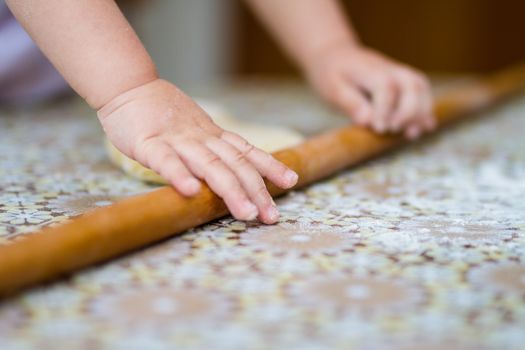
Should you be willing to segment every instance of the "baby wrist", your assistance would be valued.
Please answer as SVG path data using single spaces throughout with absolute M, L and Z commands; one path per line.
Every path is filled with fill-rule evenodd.
M 121 107 L 139 96 L 144 93 L 145 90 L 149 89 L 149 87 L 157 82 L 162 80 L 156 76 L 155 78 L 145 82 L 137 86 L 132 87 L 129 89 L 124 91 L 113 97 L 97 109 L 97 114 L 98 118 L 102 121 L 106 117 Z
M 105 83 L 92 84 L 85 88 L 85 95 L 83 95 L 81 90 L 79 92 L 91 108 L 98 110 L 120 95 L 124 94 L 126 92 L 155 80 L 158 79 L 158 74 L 154 65 L 148 65 L 146 66 L 133 69 L 127 68 L 129 70 L 134 71 L 130 74 L 121 74 L 124 72 L 115 72 L 114 77 L 108 77 Z
M 343 47 L 347 49 L 349 48 L 356 51 L 362 50 L 363 48 L 362 44 L 356 39 L 352 37 L 344 36 L 346 37 L 339 38 L 332 40 L 326 42 L 312 50 L 305 58 L 304 62 L 301 63 L 301 67 L 304 72 L 307 73 L 321 64 L 324 64 L 324 59 L 327 55 L 331 55 L 332 52 L 340 50 Z

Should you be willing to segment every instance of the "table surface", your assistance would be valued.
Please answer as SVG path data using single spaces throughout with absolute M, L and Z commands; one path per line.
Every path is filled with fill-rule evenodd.
M 135 253 L 76 274 L 70 278 L 31 290 L 0 304 L 0 349 L 84 349 L 236 349 L 321 349 L 325 348 L 356 349 L 523 349 L 525 344 L 525 191 L 525 97 L 517 99 L 422 142 L 350 170 L 277 200 L 283 219 L 275 226 L 239 222 L 227 217 Z M 133 194 L 149 191 L 154 187 L 126 177 L 107 161 L 102 144 L 102 133 L 92 112 L 75 100 L 34 110 L 0 112 L 0 244 L 8 244 L 46 225 L 51 225 Z M 249 83 L 222 87 L 201 93 L 224 104 L 234 115 L 267 123 L 288 124 L 307 134 L 347 122 L 321 105 L 302 87 L 293 84 Z

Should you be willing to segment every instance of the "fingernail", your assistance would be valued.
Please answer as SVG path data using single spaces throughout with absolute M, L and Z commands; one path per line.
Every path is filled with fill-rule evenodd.
M 296 184 L 298 180 L 298 174 L 295 172 L 291 170 L 287 170 L 284 176 L 287 183 L 291 186 L 292 186 Z
M 248 221 L 254 220 L 258 215 L 258 211 L 256 206 L 253 204 L 249 202 L 246 202 L 244 206 L 244 207 L 246 211 L 245 220 Z
M 362 107 L 357 110 L 356 115 L 357 119 L 362 121 L 366 119 L 368 117 L 369 113 L 369 109 L 366 107 Z
M 199 190 L 201 185 L 199 181 L 195 179 L 191 178 L 188 180 L 186 185 L 189 191 L 193 192 L 197 192 Z
M 400 128 L 400 123 L 398 121 L 394 121 L 391 125 L 391 131 L 394 132 L 399 132 Z
M 374 128 L 375 132 L 380 133 L 384 132 L 384 126 L 382 122 L 378 121 L 377 120 L 374 124 Z
M 410 140 L 416 140 L 418 139 L 420 135 L 420 131 L 418 130 L 413 131 L 409 132 L 409 136 L 408 134 Z
M 271 221 L 274 222 L 278 221 L 280 216 L 278 209 L 276 207 L 272 206 L 268 211 L 268 216 Z

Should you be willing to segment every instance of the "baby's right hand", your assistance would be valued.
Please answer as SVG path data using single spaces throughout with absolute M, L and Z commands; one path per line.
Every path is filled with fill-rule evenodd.
M 174 85 L 166 81 L 158 79 L 119 95 L 98 111 L 100 121 L 110 141 L 122 152 L 147 167 L 152 169 L 165 178 L 183 195 L 190 196 L 197 194 L 200 188 L 200 183 L 197 179 L 203 179 L 215 193 L 223 199 L 233 216 L 240 220 L 252 220 L 257 217 L 264 223 L 271 224 L 278 221 L 279 213 L 263 181 L 263 176 L 281 188 L 286 189 L 295 185 L 298 178 L 297 174 L 265 152 L 251 145 L 241 137 L 218 127 L 202 109 Z

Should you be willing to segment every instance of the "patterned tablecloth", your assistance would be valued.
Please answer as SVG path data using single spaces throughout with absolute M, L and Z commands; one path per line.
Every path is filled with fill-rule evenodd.
M 0 349 L 278 349 L 525 349 L 525 103 L 525 99 L 518 99 L 426 141 L 351 170 L 278 200 L 283 220 L 276 226 L 262 226 L 255 222 L 244 223 L 225 218 L 133 254 L 77 274 L 65 280 L 29 291 L 0 304 Z M 0 244 L 9 244 L 41 226 L 55 223 L 126 196 L 153 189 L 123 175 L 106 160 L 95 116 L 76 101 L 35 111 L 0 112 Z M 288 122 L 306 133 L 345 121 L 324 110 L 301 89 L 282 86 L 240 85 L 215 93 L 215 97 L 238 115 L 270 122 Z

